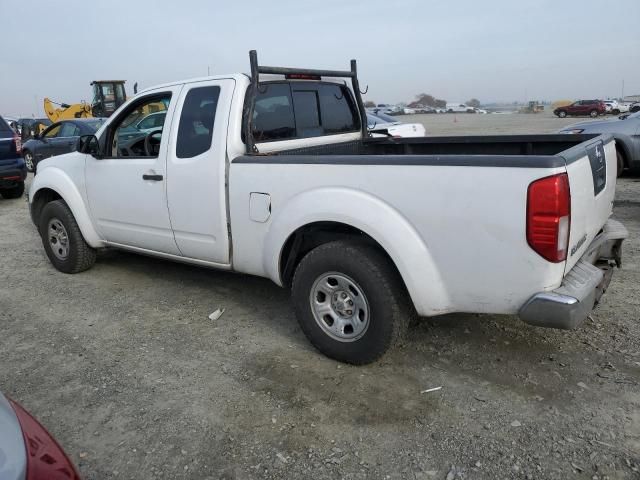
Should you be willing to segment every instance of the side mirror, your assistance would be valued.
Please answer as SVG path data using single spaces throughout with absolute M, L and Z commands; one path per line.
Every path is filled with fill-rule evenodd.
M 81 153 L 91 155 L 99 159 L 103 157 L 100 151 L 100 146 L 97 137 L 94 135 L 83 135 L 78 138 L 76 145 L 76 150 Z

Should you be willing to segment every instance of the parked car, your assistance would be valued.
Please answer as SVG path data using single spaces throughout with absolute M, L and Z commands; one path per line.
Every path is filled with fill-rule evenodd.
M 588 315 L 608 285 L 614 264 L 619 264 L 625 227 L 610 219 L 615 191 L 616 148 L 611 135 L 533 135 L 473 137 L 370 138 L 353 60 L 351 71 L 311 70 L 259 66 L 255 50 L 251 56 L 251 76 L 234 74 L 193 81 L 181 81 L 144 90 L 126 102 L 94 135 L 82 136 L 77 151 L 43 160 L 29 190 L 29 208 L 49 260 L 60 272 L 75 273 L 91 268 L 99 248 L 114 247 L 182 262 L 265 277 L 291 289 L 297 320 L 312 344 L 329 357 L 359 365 L 374 361 L 405 335 L 410 318 L 456 312 L 515 314 L 532 325 L 575 329 Z M 151 132 L 137 142 L 135 159 L 119 149 L 117 135 L 133 112 L 160 100 L 170 100 L 162 131 Z
M 636 102 L 629 105 L 629 112 L 631 113 L 635 113 L 639 111 L 640 111 L 640 102 Z
M 77 470 L 63 449 L 45 428 L 19 404 L 7 398 L 0 393 L 0 480 L 81 480 Z
M 607 114 L 611 114 L 616 115 L 620 114 L 619 105 L 617 101 L 615 100 L 605 100 L 603 102 L 605 106 L 606 112 Z
M 16 133 L 20 134 L 20 132 L 18 124 L 18 119 L 11 117 L 5 116 L 3 117 L 5 121 Z
M 604 103 L 600 100 L 579 100 L 572 104 L 557 108 L 553 111 L 555 115 L 561 118 L 568 116 L 590 116 L 593 118 L 606 113 L 606 108 Z
M 469 106 L 463 103 L 453 102 L 455 103 L 446 103 L 446 113 L 475 113 L 474 107 Z
M 371 114 L 367 114 L 367 118 L 368 128 L 371 133 L 375 135 L 387 135 L 395 138 L 410 137 L 421 137 L 425 136 L 426 132 L 423 124 L 419 123 L 402 123 L 395 118 L 381 113 L 377 116 Z
M 155 112 L 148 115 L 136 123 L 135 127 L 138 131 L 143 132 L 149 132 L 156 129 L 161 129 L 165 121 L 166 111 L 162 111 L 158 112 Z
M 571 134 L 612 134 L 616 141 L 617 167 L 618 176 L 622 174 L 624 169 L 640 170 L 640 111 L 632 114 L 622 114 L 617 118 L 598 121 L 590 121 L 574 124 L 564 128 L 558 133 Z
M 44 159 L 53 156 L 69 152 L 75 149 L 77 140 L 80 136 L 95 133 L 99 127 L 105 120 L 101 118 L 87 118 L 83 119 L 64 120 L 51 125 L 40 135 L 26 141 L 22 148 L 22 153 L 28 170 L 32 172 L 36 171 L 38 163 Z
M 0 116 L 0 195 L 6 199 L 20 198 L 24 192 L 24 183 L 27 173 L 25 163 L 21 156 L 21 140 L 17 133 Z
M 20 118 L 18 121 L 20 132 L 22 142 L 25 143 L 29 139 L 34 137 L 42 133 L 46 128 L 52 124 L 51 120 L 47 118 Z

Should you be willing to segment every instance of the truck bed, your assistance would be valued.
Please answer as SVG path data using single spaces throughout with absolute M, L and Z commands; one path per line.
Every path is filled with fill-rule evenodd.
M 278 263 L 266 264 L 260 258 L 279 257 L 279 251 L 266 256 L 254 248 L 255 244 L 275 245 L 280 243 L 270 238 L 280 231 L 294 231 L 300 224 L 327 221 L 352 225 L 378 241 L 394 257 L 410 258 L 405 265 L 397 263 L 420 315 L 431 315 L 456 311 L 483 313 L 514 313 L 537 291 L 550 291 L 559 287 L 564 276 L 571 270 L 608 219 L 615 188 L 615 146 L 611 136 L 583 135 L 518 135 L 512 136 L 431 137 L 404 139 L 373 139 L 288 150 L 277 153 L 244 155 L 234 158 L 230 164 L 229 185 L 231 232 L 242 232 L 234 237 L 234 268 L 243 272 L 269 277 L 278 282 Z M 527 190 L 533 181 L 562 173 L 568 174 L 571 188 L 570 254 L 565 262 L 549 263 L 528 246 L 526 232 Z M 265 222 L 251 220 L 259 217 L 247 199 L 256 193 L 263 196 Z M 410 238 L 420 239 L 414 249 L 408 247 Z M 437 294 L 425 292 L 434 285 L 442 290 Z M 394 245 L 403 245 L 397 253 L 393 251 Z M 418 298 L 427 299 L 422 306 Z
M 418 165 L 440 164 L 462 166 L 466 165 L 544 167 L 552 167 L 563 166 L 575 157 L 584 155 L 583 147 L 575 148 L 587 141 L 595 139 L 598 135 L 579 135 L 549 134 L 545 135 L 459 136 L 430 137 L 391 139 L 393 138 L 377 138 L 293 149 L 267 154 L 271 159 L 263 158 L 258 161 L 272 163 L 288 163 L 293 160 L 277 159 L 278 156 L 314 156 L 318 158 L 296 159 L 295 163 L 376 164 L 387 160 L 357 157 L 402 156 L 406 158 L 394 158 L 393 162 L 402 165 Z M 249 154 L 234 161 L 252 163 L 259 160 L 246 158 L 256 156 Z M 456 156 L 456 158 L 442 158 L 442 156 Z M 439 158 L 423 158 L 427 156 Z M 330 159 L 325 156 L 335 157 Z

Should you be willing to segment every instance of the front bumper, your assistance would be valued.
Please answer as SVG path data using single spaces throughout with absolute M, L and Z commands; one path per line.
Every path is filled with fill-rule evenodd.
M 527 323 L 537 326 L 565 329 L 573 329 L 579 326 L 587 317 L 605 291 L 611 279 L 614 266 L 621 267 L 621 248 L 623 240 L 629 235 L 626 229 L 621 223 L 610 219 L 605 225 L 602 232 L 593 240 L 581 258 L 564 278 L 560 287 L 550 292 L 540 292 L 531 297 L 519 311 L 520 318 Z

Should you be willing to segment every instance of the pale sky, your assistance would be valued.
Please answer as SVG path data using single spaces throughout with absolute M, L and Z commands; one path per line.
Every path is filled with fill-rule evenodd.
M 625 80 L 624 95 L 640 94 L 640 0 L 597 1 L 593 0 L 457 0 L 439 1 L 413 0 L 330 0 L 307 2 L 303 0 L 217 1 L 193 0 L 28 1 L 0 0 L 0 31 L 5 44 L 0 53 L 0 115 L 43 115 L 41 100 L 46 96 L 60 102 L 73 103 L 91 99 L 90 82 L 95 79 L 127 79 L 127 93 L 132 94 L 135 81 L 142 88 L 165 82 L 206 75 L 208 66 L 212 75 L 248 71 L 248 50 L 257 48 L 260 63 L 272 65 L 348 69 L 350 58 L 357 58 L 362 86 L 369 85 L 368 99 L 381 103 L 409 101 L 421 91 L 452 102 L 477 97 L 481 102 L 619 97 Z

